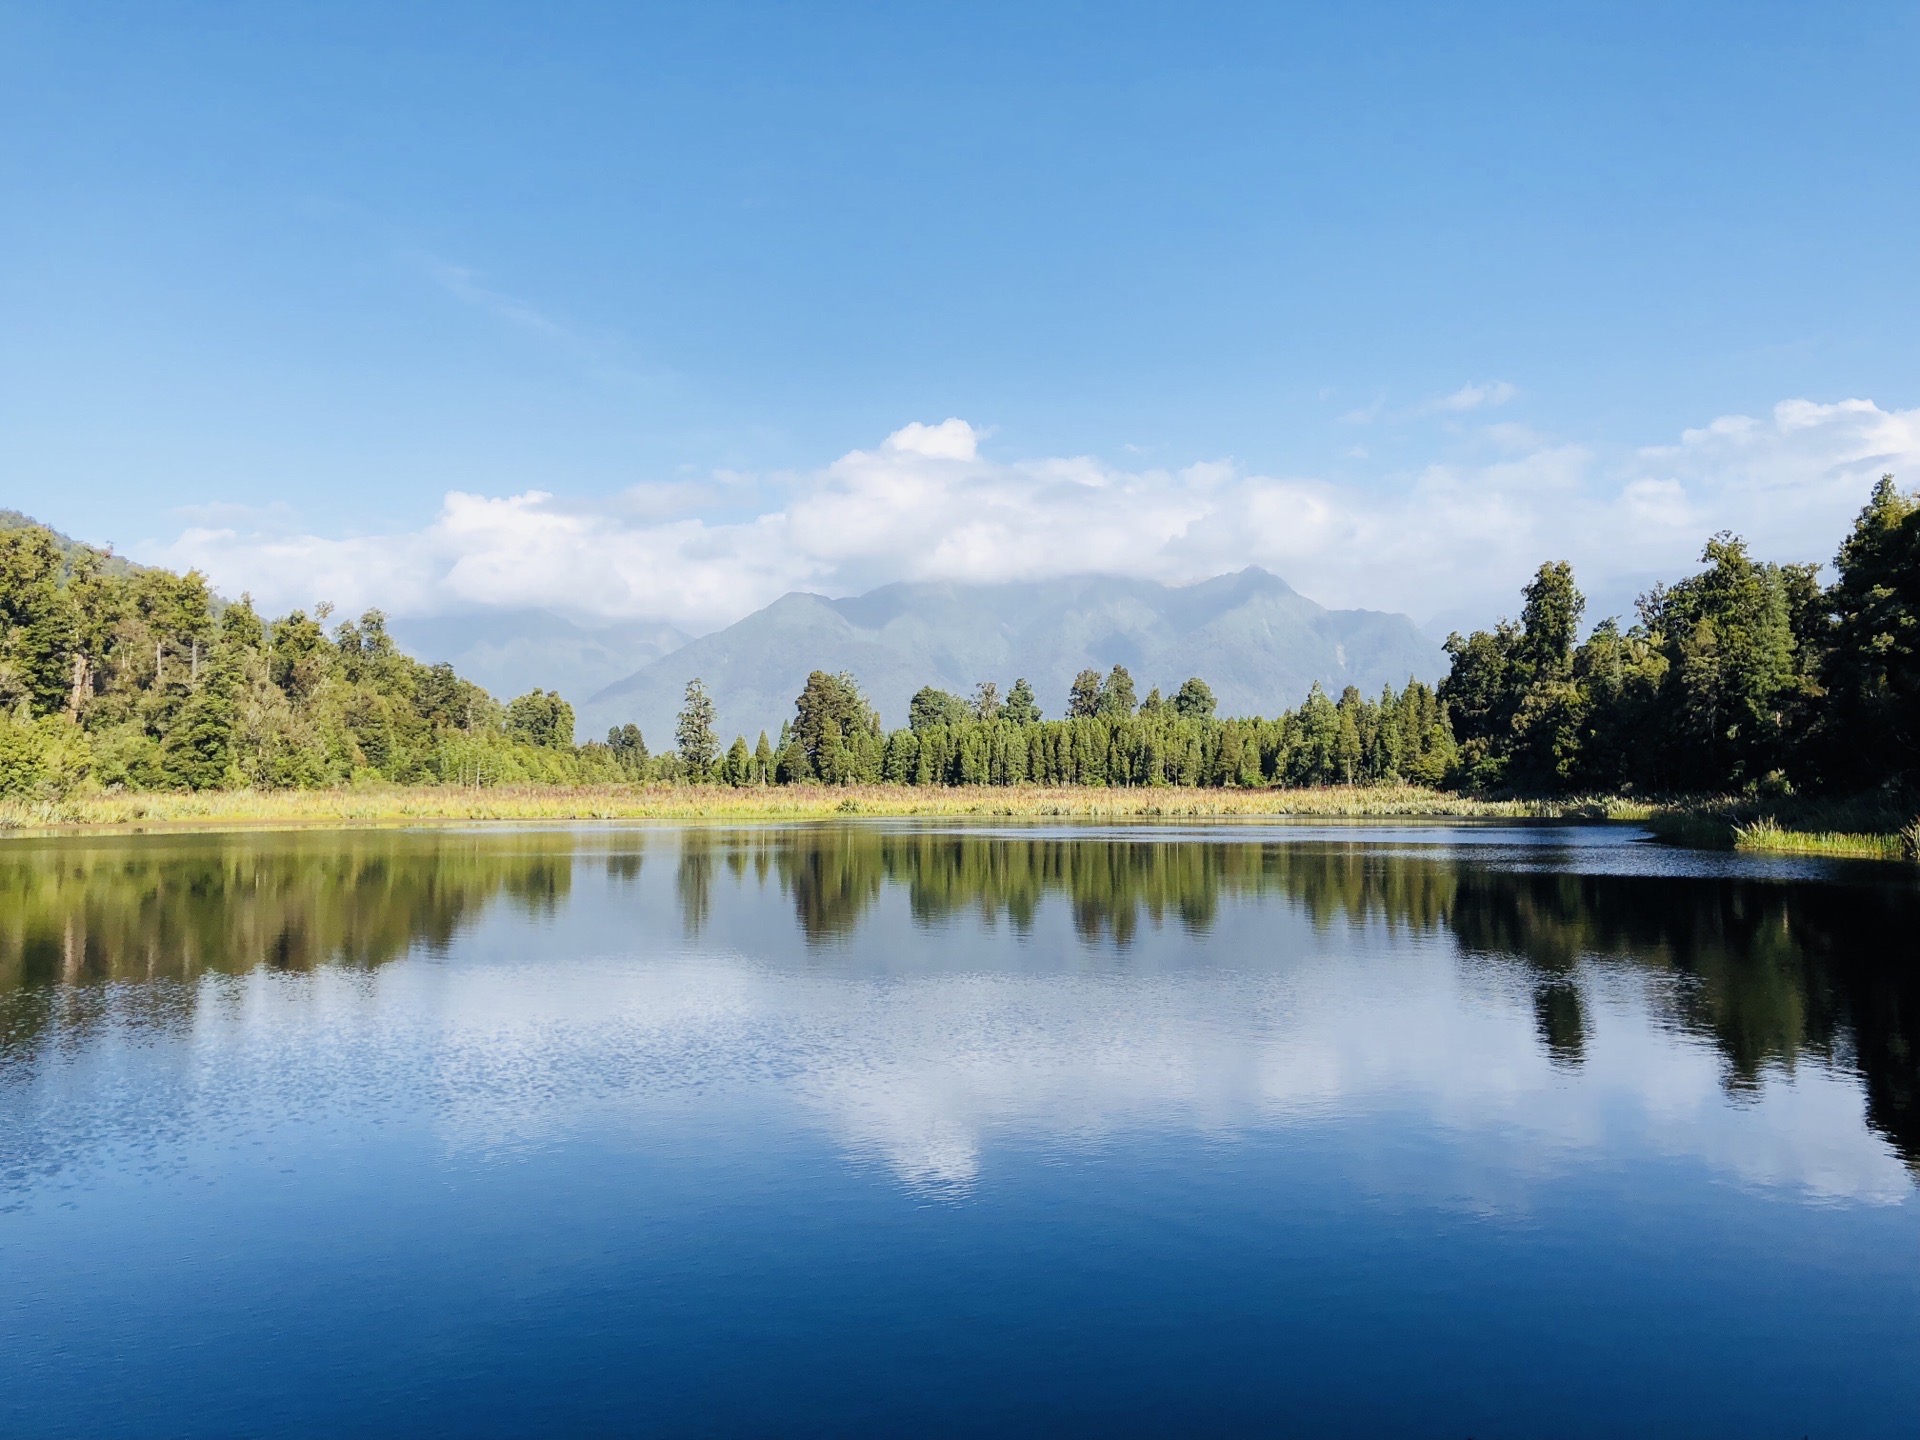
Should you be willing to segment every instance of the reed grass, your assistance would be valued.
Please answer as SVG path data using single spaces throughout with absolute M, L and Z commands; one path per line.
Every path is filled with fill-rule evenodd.
M 1733 825 L 1733 847 L 1741 851 L 1799 854 L 1891 860 L 1908 858 L 1906 839 L 1901 833 L 1818 831 L 1784 828 L 1769 814 L 1751 822 Z

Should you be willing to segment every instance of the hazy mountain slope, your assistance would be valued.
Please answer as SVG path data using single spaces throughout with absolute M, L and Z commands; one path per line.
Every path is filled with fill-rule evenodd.
M 1199 674 L 1213 686 L 1224 713 L 1273 713 L 1298 703 L 1316 679 L 1334 693 L 1351 682 L 1371 693 L 1415 675 L 1432 681 L 1443 669 L 1441 651 L 1407 617 L 1372 611 L 1327 611 L 1264 570 L 1250 569 L 1183 588 L 1108 576 L 991 585 L 895 584 L 847 600 L 793 593 L 729 627 L 679 649 L 598 693 L 579 708 L 583 736 L 602 734 L 610 725 L 636 720 L 655 749 L 671 744 L 672 725 L 687 679 L 699 675 L 714 696 L 722 735 L 777 733 L 810 669 L 851 670 L 890 726 L 904 723 L 909 697 L 925 683 L 967 693 L 978 680 L 994 679 L 1004 691 L 1019 674 L 1033 681 L 1046 714 L 1061 714 L 1070 680 L 1081 668 L 1127 664 L 1142 696 L 1155 684 L 1168 694 L 1187 676 Z
M 674 627 L 656 622 L 588 627 L 547 611 L 524 610 L 426 618 L 390 616 L 388 629 L 402 650 L 428 663 L 450 662 L 458 672 L 503 700 L 536 688 L 557 690 L 575 703 L 686 643 L 688 635 Z

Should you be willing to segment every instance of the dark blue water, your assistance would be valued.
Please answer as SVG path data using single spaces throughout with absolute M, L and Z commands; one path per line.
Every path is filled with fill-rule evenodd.
M 1920 1424 L 1920 897 L 1905 869 L 1678 853 L 1616 829 L 1279 828 L 961 831 L 857 823 L 822 827 L 8 840 L 0 854 L 0 1434 L 63 1435 L 1098 1433 L 1908 1435 Z

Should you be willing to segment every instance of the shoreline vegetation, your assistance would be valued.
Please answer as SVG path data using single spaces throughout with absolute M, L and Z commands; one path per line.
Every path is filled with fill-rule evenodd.
M 1222 715 L 1204 677 L 1138 688 L 1126 665 L 1080 670 L 1060 696 L 982 678 L 969 697 L 924 686 L 890 729 L 851 672 L 810 672 L 786 720 L 727 744 L 713 695 L 691 675 L 668 748 L 652 748 L 634 722 L 580 744 L 573 707 L 557 691 L 535 690 L 503 702 L 443 664 L 425 664 L 398 649 L 379 610 L 337 621 L 325 604 L 272 619 L 213 592 L 202 575 L 134 566 L 35 525 L 0 527 L 0 829 L 238 827 L 486 821 L 813 819 L 844 815 L 1077 819 L 1582 819 L 1636 821 L 1670 843 L 1776 853 L 1911 859 L 1920 845 L 1920 497 L 1899 491 L 1889 474 L 1875 488 L 1822 583 L 1819 565 L 1761 562 L 1729 533 L 1708 540 L 1697 572 L 1641 596 L 1633 624 L 1609 616 L 1589 629 L 1570 565 L 1544 563 L 1523 591 L 1520 618 L 1446 640 L 1447 675 L 1370 695 L 1313 685 L 1299 705 L 1268 715 Z
M 1862 802 L 1762 806 L 1731 796 L 1649 802 L 1625 797 L 1486 798 L 1413 785 L 1344 785 L 1247 790 L 1175 786 L 1122 788 L 965 785 L 932 788 L 889 784 L 750 786 L 653 782 L 602 785 L 366 786 L 298 790 L 96 791 L 53 801 L 0 801 L 0 836 L 23 838 L 60 834 L 235 831 L 459 824 L 655 821 L 773 822 L 873 818 L 1048 820 L 1115 823 L 1206 820 L 1357 821 L 1433 820 L 1636 823 L 1662 841 L 1683 847 L 1886 860 L 1920 860 L 1920 821 L 1901 827 L 1893 813 Z

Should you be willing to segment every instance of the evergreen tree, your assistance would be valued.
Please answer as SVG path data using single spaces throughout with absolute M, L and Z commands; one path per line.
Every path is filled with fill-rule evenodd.
M 679 755 L 690 779 L 697 782 L 708 778 L 719 745 L 714 730 L 715 714 L 714 705 L 701 679 L 695 677 L 687 683 L 676 726 L 676 741 Z
M 914 694 L 909 705 L 909 725 L 915 732 L 935 725 L 950 726 L 960 724 L 969 715 L 969 707 L 961 697 L 928 685 Z
M 1092 718 L 1101 713 L 1102 683 L 1098 672 L 1091 669 L 1084 669 L 1076 675 L 1070 688 L 1067 709 L 1068 717 L 1078 719 Z
M 727 784 L 736 787 L 744 786 L 752 782 L 752 755 L 743 736 L 737 736 L 723 761 L 723 777 Z
M 1176 713 L 1184 718 L 1206 719 L 1213 716 L 1216 706 L 1215 696 L 1205 681 L 1197 677 L 1190 677 L 1181 686 L 1174 697 L 1173 706 Z
M 879 719 L 849 673 L 830 674 L 817 670 L 811 673 L 797 700 L 793 734 L 815 774 L 828 783 L 847 783 L 857 777 L 863 740 L 879 737 Z
M 1133 679 L 1125 666 L 1116 663 L 1100 687 L 1096 713 L 1111 719 L 1126 718 L 1134 713 L 1137 704 Z
M 1018 726 L 1036 723 L 1042 718 L 1033 688 L 1025 677 L 1016 679 L 1008 695 L 1002 717 Z
M 632 776 L 644 775 L 650 757 L 639 725 L 629 722 L 609 729 L 606 743 L 623 771 Z
M 976 685 L 971 708 L 975 718 L 990 723 L 999 717 L 1003 708 L 997 685 L 994 681 L 981 681 Z
M 1823 675 L 1834 702 L 1835 722 L 1827 763 L 1837 778 L 1855 786 L 1920 772 L 1920 497 L 1897 490 L 1893 475 L 1883 475 L 1834 561 L 1838 576 L 1829 596 L 1832 619 Z

